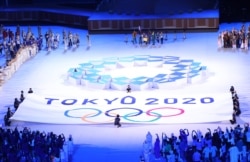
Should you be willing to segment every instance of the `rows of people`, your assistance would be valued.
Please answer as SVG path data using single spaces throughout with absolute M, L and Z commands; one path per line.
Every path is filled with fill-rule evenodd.
M 244 23 L 240 29 L 233 28 L 230 32 L 230 30 L 226 30 L 220 33 L 218 37 L 218 47 L 221 48 L 226 48 L 239 49 L 248 50 L 250 46 L 250 24 L 247 29 Z
M 20 26 L 18 25 L 15 32 L 10 29 L 5 28 L 3 25 L 0 25 L 0 55 L 4 55 L 6 59 L 6 64 L 4 65 L 0 65 L 0 86 L 5 83 L 8 79 L 10 79 L 13 74 L 18 70 L 21 65 L 29 59 L 33 57 L 37 54 L 38 50 L 34 35 L 31 31 L 31 29 L 29 26 L 27 33 L 20 29 Z
M 200 161 L 209 162 L 245 162 L 250 161 L 250 129 L 249 124 L 246 123 L 243 128 L 239 125 L 233 128 L 223 130 L 219 127 L 212 132 L 210 129 L 204 135 L 200 130 L 194 131 L 190 134 L 188 129 L 180 129 L 178 137 L 172 133 L 171 136 L 168 136 L 164 133 L 162 133 L 161 141 L 158 134 L 156 134 L 154 145 L 152 140 L 153 138 L 150 132 L 147 133 L 145 141 L 143 143 L 143 153 L 140 158 L 141 162 L 150 162 L 152 157 L 159 160 L 162 159 L 167 162 L 202 162 Z M 233 110 L 233 118 L 230 120 L 231 124 L 237 124 L 236 117 L 241 115 L 239 98 L 237 94 L 234 86 L 231 86 L 229 90 L 232 96 Z M 190 141 L 189 136 L 191 136 L 191 144 Z
M 41 162 L 65 162 L 72 161 L 73 145 L 73 139 L 71 135 L 67 138 L 62 134 L 56 134 L 52 132 L 47 132 L 35 130 L 32 130 L 26 127 L 22 128 L 4 128 L 0 127 L 0 161 L 5 162 L 26 162 L 30 161 Z
M 15 55 L 15 57 L 8 60 L 7 61 L 6 65 L 2 66 L 0 66 L 0 87 L 3 84 L 12 77 L 12 76 L 20 67 L 20 66 L 28 60 L 36 55 L 38 51 L 37 52 L 37 47 L 35 44 L 31 46 L 21 47 Z
M 28 46 L 31 46 L 37 42 L 36 39 L 36 38 L 32 32 L 30 27 L 29 26 L 27 32 L 21 29 L 19 25 L 17 25 L 16 30 L 17 31 L 13 31 L 10 29 L 5 28 L 3 25 L 0 25 L 0 54 L 4 54 L 6 58 L 7 63 L 16 57 L 18 52 L 20 48 Z
M 180 129 L 179 135 L 174 135 L 173 133 L 169 136 L 162 132 L 162 137 L 161 139 L 157 133 L 156 138 L 153 144 L 153 138 L 150 132 L 147 133 L 145 141 L 143 143 L 143 153 L 140 157 L 140 162 L 149 162 L 153 160 L 154 157 L 156 160 L 165 159 L 162 161 L 171 162 L 234 162 L 246 162 L 250 161 L 250 129 L 248 123 L 243 126 L 238 125 L 234 127 L 222 129 L 219 127 L 213 131 L 210 129 L 204 133 L 199 130 L 194 130 L 190 134 L 188 129 Z
M 49 28 L 43 35 L 42 31 L 42 27 L 40 26 L 37 27 L 37 35 L 33 34 L 36 32 L 33 32 L 31 27 L 29 25 L 27 31 L 23 29 L 18 25 L 17 25 L 15 30 L 12 30 L 5 27 L 1 23 L 0 28 L 0 54 L 5 54 L 8 60 L 9 60 L 15 57 L 15 53 L 17 52 L 19 48 L 29 45 L 34 44 L 34 42 L 37 46 L 39 51 L 43 49 L 50 51 L 53 49 L 57 49 L 59 47 L 60 43 L 60 34 L 56 32 Z M 78 47 L 80 43 L 80 37 L 78 33 L 74 33 L 71 31 L 62 30 L 62 35 L 63 39 L 62 42 L 65 46 L 65 50 L 66 50 L 72 47 Z M 89 37 L 89 35 L 88 34 L 87 37 L 87 41 Z M 42 43 L 45 42 L 45 45 Z
M 139 25 L 138 30 L 134 30 L 132 33 L 132 41 L 131 39 L 132 44 L 137 45 L 135 44 L 144 45 L 151 45 L 155 46 L 156 44 L 160 44 L 160 45 L 164 44 L 164 42 L 168 41 L 168 36 L 166 32 L 165 33 L 162 31 L 146 30 L 142 30 Z M 175 30 L 174 33 L 173 41 L 176 41 L 177 39 L 177 33 Z M 186 38 L 186 31 L 184 30 L 183 32 L 182 39 L 185 40 Z M 128 42 L 128 38 L 126 35 L 125 40 L 126 45 Z
M 73 140 L 71 136 L 67 139 L 66 139 L 63 134 L 57 135 L 52 132 L 47 133 L 39 131 L 32 131 L 26 127 L 19 131 L 17 128 L 11 130 L 11 122 L 10 118 L 14 115 L 15 111 L 19 108 L 20 104 L 25 100 L 24 91 L 21 91 L 19 98 L 15 98 L 13 106 L 15 107 L 13 111 L 9 106 L 6 113 L 4 117 L 4 127 L 0 127 L 0 161 L 17 161 L 24 162 L 28 161 L 45 162 L 65 162 L 72 161 L 73 145 Z M 33 89 L 30 87 L 27 93 L 33 93 Z
M 75 33 L 73 33 L 70 31 L 63 30 L 62 33 L 62 42 L 64 45 L 64 50 L 67 50 L 71 48 L 75 48 L 79 47 L 80 43 L 80 38 L 79 34 Z M 50 52 L 53 49 L 57 49 L 59 47 L 60 43 L 60 34 L 58 33 L 54 33 L 50 28 L 45 34 L 44 36 L 45 40 L 45 49 Z M 40 48 L 42 48 L 41 46 Z M 42 35 L 41 36 L 42 38 Z
M 23 101 L 25 99 L 23 90 L 21 91 L 20 98 L 14 98 L 14 111 L 9 106 L 4 117 L 4 126 L 9 129 L 3 129 L 4 128 L 0 127 L 0 161 L 42 161 L 46 162 L 57 161 L 71 161 L 72 157 L 72 148 L 67 147 L 64 142 L 65 138 L 63 134 L 59 135 L 55 135 L 53 132 L 46 134 L 45 132 L 33 131 L 32 132 L 26 128 L 22 131 L 18 131 L 17 128 L 13 130 L 8 128 L 12 125 L 10 119 Z M 41 27 L 38 27 L 38 37 L 35 37 L 29 26 L 27 33 L 23 30 L 21 30 L 19 24 L 16 28 L 16 30 L 14 33 L 11 29 L 7 29 L 2 24 L 0 27 L 0 55 L 5 55 L 6 59 L 6 66 L 0 66 L 0 80 L 1 84 L 8 80 L 18 69 L 24 62 L 35 55 L 38 51 L 42 50 L 43 46 L 43 39 L 41 29 Z M 45 47 L 49 52 L 52 48 L 55 49 L 59 46 L 59 34 L 54 35 L 50 29 L 45 35 L 45 41 L 46 45 Z M 78 46 L 80 42 L 77 34 L 72 35 L 70 31 L 68 36 L 63 34 L 64 38 L 63 42 L 67 47 Z M 68 142 L 69 145 L 73 143 L 72 138 L 73 137 L 69 137 Z M 28 93 L 33 93 L 33 91 L 30 87 Z

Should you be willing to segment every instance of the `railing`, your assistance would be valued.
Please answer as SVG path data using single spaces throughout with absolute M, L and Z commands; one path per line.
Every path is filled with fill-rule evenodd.
M 8 62 L 6 67 L 2 68 L 0 74 L 0 86 L 1 86 L 12 77 L 12 76 L 21 66 L 23 64 L 28 60 L 36 55 L 38 51 L 38 48 L 36 44 L 32 44 L 34 45 L 22 47 L 17 53 L 15 58 Z

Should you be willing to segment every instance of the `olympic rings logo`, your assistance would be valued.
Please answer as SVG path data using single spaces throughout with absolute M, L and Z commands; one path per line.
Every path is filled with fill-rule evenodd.
M 122 108 L 116 108 L 110 109 L 104 112 L 103 113 L 100 109 L 94 108 L 78 108 L 64 111 L 64 115 L 67 117 L 72 118 L 78 118 L 84 121 L 85 122 L 95 124 L 100 124 L 109 123 L 113 122 L 117 114 L 119 114 L 121 118 L 129 122 L 140 123 L 147 123 L 145 122 L 151 123 L 161 119 L 162 118 L 172 117 L 181 115 L 185 112 L 183 109 L 179 108 L 169 107 L 165 107 L 153 108 L 148 110 L 144 112 L 144 111 L 138 108 L 124 107 L 120 107 Z M 102 115 L 103 115 L 107 116 L 105 117 L 112 118 L 105 121 L 99 122 L 101 121 L 88 120 L 91 118 L 97 117 Z M 153 119 L 146 120 L 138 119 L 134 119 L 139 116 L 141 115 L 145 115 L 149 117 L 153 117 Z M 127 111 L 123 112 L 125 111 L 124 110 L 133 110 L 135 112 L 131 112 L 127 113 Z M 156 111 L 163 110 L 165 114 L 165 115 Z M 89 114 L 89 110 L 94 112 Z M 123 110 L 123 111 L 122 113 L 121 110 Z

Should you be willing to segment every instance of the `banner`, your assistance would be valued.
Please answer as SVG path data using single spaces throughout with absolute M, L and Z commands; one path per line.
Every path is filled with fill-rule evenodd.
M 197 123 L 212 122 L 227 121 L 231 119 L 233 110 L 232 107 L 232 101 L 230 93 L 212 94 L 191 94 L 187 95 L 174 93 L 160 93 L 156 96 L 157 92 L 146 91 L 142 93 L 124 93 L 126 92 L 119 93 L 111 91 L 103 91 L 99 92 L 83 92 L 80 94 L 69 93 L 66 95 L 58 92 L 50 95 L 29 94 L 10 120 L 15 120 L 31 122 L 61 124 L 98 124 L 113 123 L 114 119 L 118 113 L 121 117 L 121 123 L 161 124 L 186 123 Z

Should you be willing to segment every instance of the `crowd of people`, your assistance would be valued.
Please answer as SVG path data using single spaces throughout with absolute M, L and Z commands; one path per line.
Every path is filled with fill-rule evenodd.
M 250 46 L 250 24 L 247 28 L 244 23 L 239 30 L 235 28 L 234 28 L 230 31 L 231 30 L 226 30 L 220 33 L 218 37 L 218 47 L 221 48 L 228 48 L 237 49 L 248 50 Z
M 7 111 L 4 117 L 4 127 L 0 127 L 0 162 L 17 162 L 15 161 L 23 162 L 65 162 L 72 161 L 73 147 L 73 140 L 71 134 L 67 140 L 63 134 L 58 135 L 52 132 L 47 133 L 43 131 L 32 131 L 26 127 L 20 130 L 18 128 L 12 129 L 11 122 L 10 118 L 14 115 L 15 111 L 19 108 L 20 104 L 25 100 L 24 91 L 21 91 L 19 98 L 15 98 L 13 105 L 14 109 L 11 109 L 11 107 L 8 107 Z M 28 89 L 27 93 L 34 93 L 32 88 Z
M 188 129 L 180 129 L 179 134 L 177 136 L 172 133 L 169 137 L 163 132 L 161 140 L 158 134 L 156 134 L 155 142 L 153 144 L 153 138 L 150 132 L 147 133 L 145 141 L 143 143 L 143 153 L 140 157 L 140 162 L 151 162 L 153 157 L 157 160 L 163 159 L 167 162 L 246 162 L 250 161 L 250 128 L 248 123 L 246 123 L 242 128 L 239 124 L 229 129 L 227 127 L 224 131 L 219 127 L 213 131 L 213 133 L 211 129 L 204 133 L 199 130 L 193 130 L 191 134 L 190 134 Z M 233 110 L 233 117 L 230 121 L 232 125 L 237 124 L 236 117 L 241 114 L 239 98 L 233 85 L 229 90 L 232 96 Z
M 0 86 L 14 74 L 20 66 L 26 61 L 37 54 L 40 50 L 46 50 L 49 52 L 58 48 L 60 44 L 60 33 L 55 33 L 50 29 L 47 30 L 43 36 L 42 29 L 39 25 L 37 28 L 37 37 L 34 33 L 29 25 L 26 32 L 23 28 L 22 30 L 18 24 L 15 30 L 7 28 L 1 24 L 0 27 L 0 56 L 4 56 L 6 60 L 6 64 L 0 66 Z M 78 34 L 70 31 L 63 30 L 62 32 L 63 38 L 62 42 L 64 45 L 64 49 L 67 50 L 71 48 L 77 48 L 80 42 L 80 38 Z M 87 33 L 87 41 L 89 47 L 90 45 L 90 37 Z
M 133 31 L 132 34 L 132 41 L 131 39 L 132 44 L 136 45 L 139 44 L 140 46 L 145 45 L 150 45 L 154 46 L 158 44 L 158 45 L 162 45 L 163 44 L 169 40 L 168 37 L 167 32 L 160 31 L 148 30 L 142 30 L 140 26 L 139 25 L 138 29 Z M 178 32 L 174 31 L 173 36 L 173 41 L 176 41 L 177 39 L 177 33 Z M 183 30 L 182 38 L 180 38 L 184 40 L 188 37 L 186 37 L 186 32 L 187 31 Z M 126 35 L 125 40 L 126 45 L 128 42 L 128 38 Z
M 152 140 L 153 138 L 150 132 L 147 133 L 145 141 L 143 143 L 143 153 L 140 157 L 140 162 L 151 162 L 153 157 L 157 160 L 163 159 L 168 162 L 246 162 L 250 161 L 250 129 L 248 124 L 246 124 L 242 127 L 239 125 L 224 130 L 219 127 L 213 131 L 209 129 L 204 134 L 199 130 L 195 131 L 194 129 L 191 134 L 190 134 L 188 129 L 180 129 L 179 134 L 177 136 L 173 134 L 169 136 L 163 133 L 161 140 L 158 134 L 156 134 L 156 138 L 154 144 Z M 187 139 L 191 138 L 191 140 Z
M 19 49 L 23 47 L 30 46 L 38 42 L 37 39 L 32 32 L 31 27 L 28 27 L 28 28 L 27 32 L 23 30 L 21 30 L 21 28 L 18 24 L 15 31 L 12 30 L 5 27 L 1 24 L 0 27 L 0 53 L 1 55 L 4 54 L 6 58 L 7 63 L 8 62 L 15 58 Z
M 34 161 L 49 162 L 54 161 L 66 162 L 72 160 L 72 143 L 73 145 L 72 136 L 66 141 L 63 134 L 57 135 L 52 132 L 48 133 L 37 131 L 32 131 L 26 128 L 20 131 L 16 127 L 13 131 L 11 123 L 11 118 L 24 100 L 24 91 L 21 91 L 20 97 L 14 99 L 13 107 L 8 107 L 5 115 L 4 116 L 4 127 L 0 126 L 0 161 Z M 7 28 L 0 24 L 0 55 L 6 57 L 6 64 L 0 67 L 0 85 L 9 79 L 22 64 L 30 58 L 36 55 L 39 51 L 44 49 L 48 51 L 58 48 L 60 41 L 60 34 L 54 34 L 50 29 L 42 36 L 42 29 L 39 25 L 36 37 L 29 26 L 27 32 L 17 25 L 15 31 Z M 65 50 L 72 47 L 78 47 L 80 42 L 78 34 L 74 34 L 70 31 L 67 33 L 64 29 L 63 34 L 63 42 L 65 45 Z M 33 89 L 30 88 L 27 93 L 33 93 Z M 45 40 L 45 47 L 43 44 L 43 40 Z M 89 42 L 89 36 L 87 38 Z
M 12 75 L 16 72 L 23 63 L 36 55 L 38 51 L 36 38 L 35 38 L 33 32 L 32 34 L 31 29 L 29 26 L 27 33 L 20 29 L 20 26 L 18 25 L 15 32 L 10 29 L 5 28 L 3 25 L 0 25 L 0 55 L 4 56 L 6 58 L 6 62 L 4 65 L 0 65 L 0 86 L 9 79 L 10 79 Z
M 13 128 L 15 129 L 8 128 L 8 129 L 0 127 L 0 161 L 3 162 L 65 162 L 72 161 L 73 143 L 73 139 L 71 135 L 67 138 L 62 134 L 56 134 L 52 132 L 37 131 L 33 131 L 27 127 L 21 128 Z
M 29 46 L 35 44 L 37 45 L 39 51 L 43 49 L 47 50 L 49 52 L 54 49 L 58 48 L 60 44 L 60 34 L 55 32 L 51 29 L 50 28 L 43 34 L 41 25 L 37 27 L 37 32 L 36 32 L 32 31 L 32 29 L 29 25 L 27 31 L 23 29 L 18 25 L 17 25 L 15 30 L 6 28 L 5 26 L 1 24 L 0 27 L 0 55 L 5 55 L 7 61 L 11 61 L 10 60 L 15 58 L 16 54 L 21 47 L 24 47 Z M 79 34 L 64 30 L 62 32 L 62 38 L 63 38 L 62 42 L 64 45 L 66 50 L 72 47 L 78 47 L 80 43 L 80 38 Z M 89 43 L 89 34 L 87 34 L 87 40 Z M 33 34 L 37 33 L 37 35 Z

